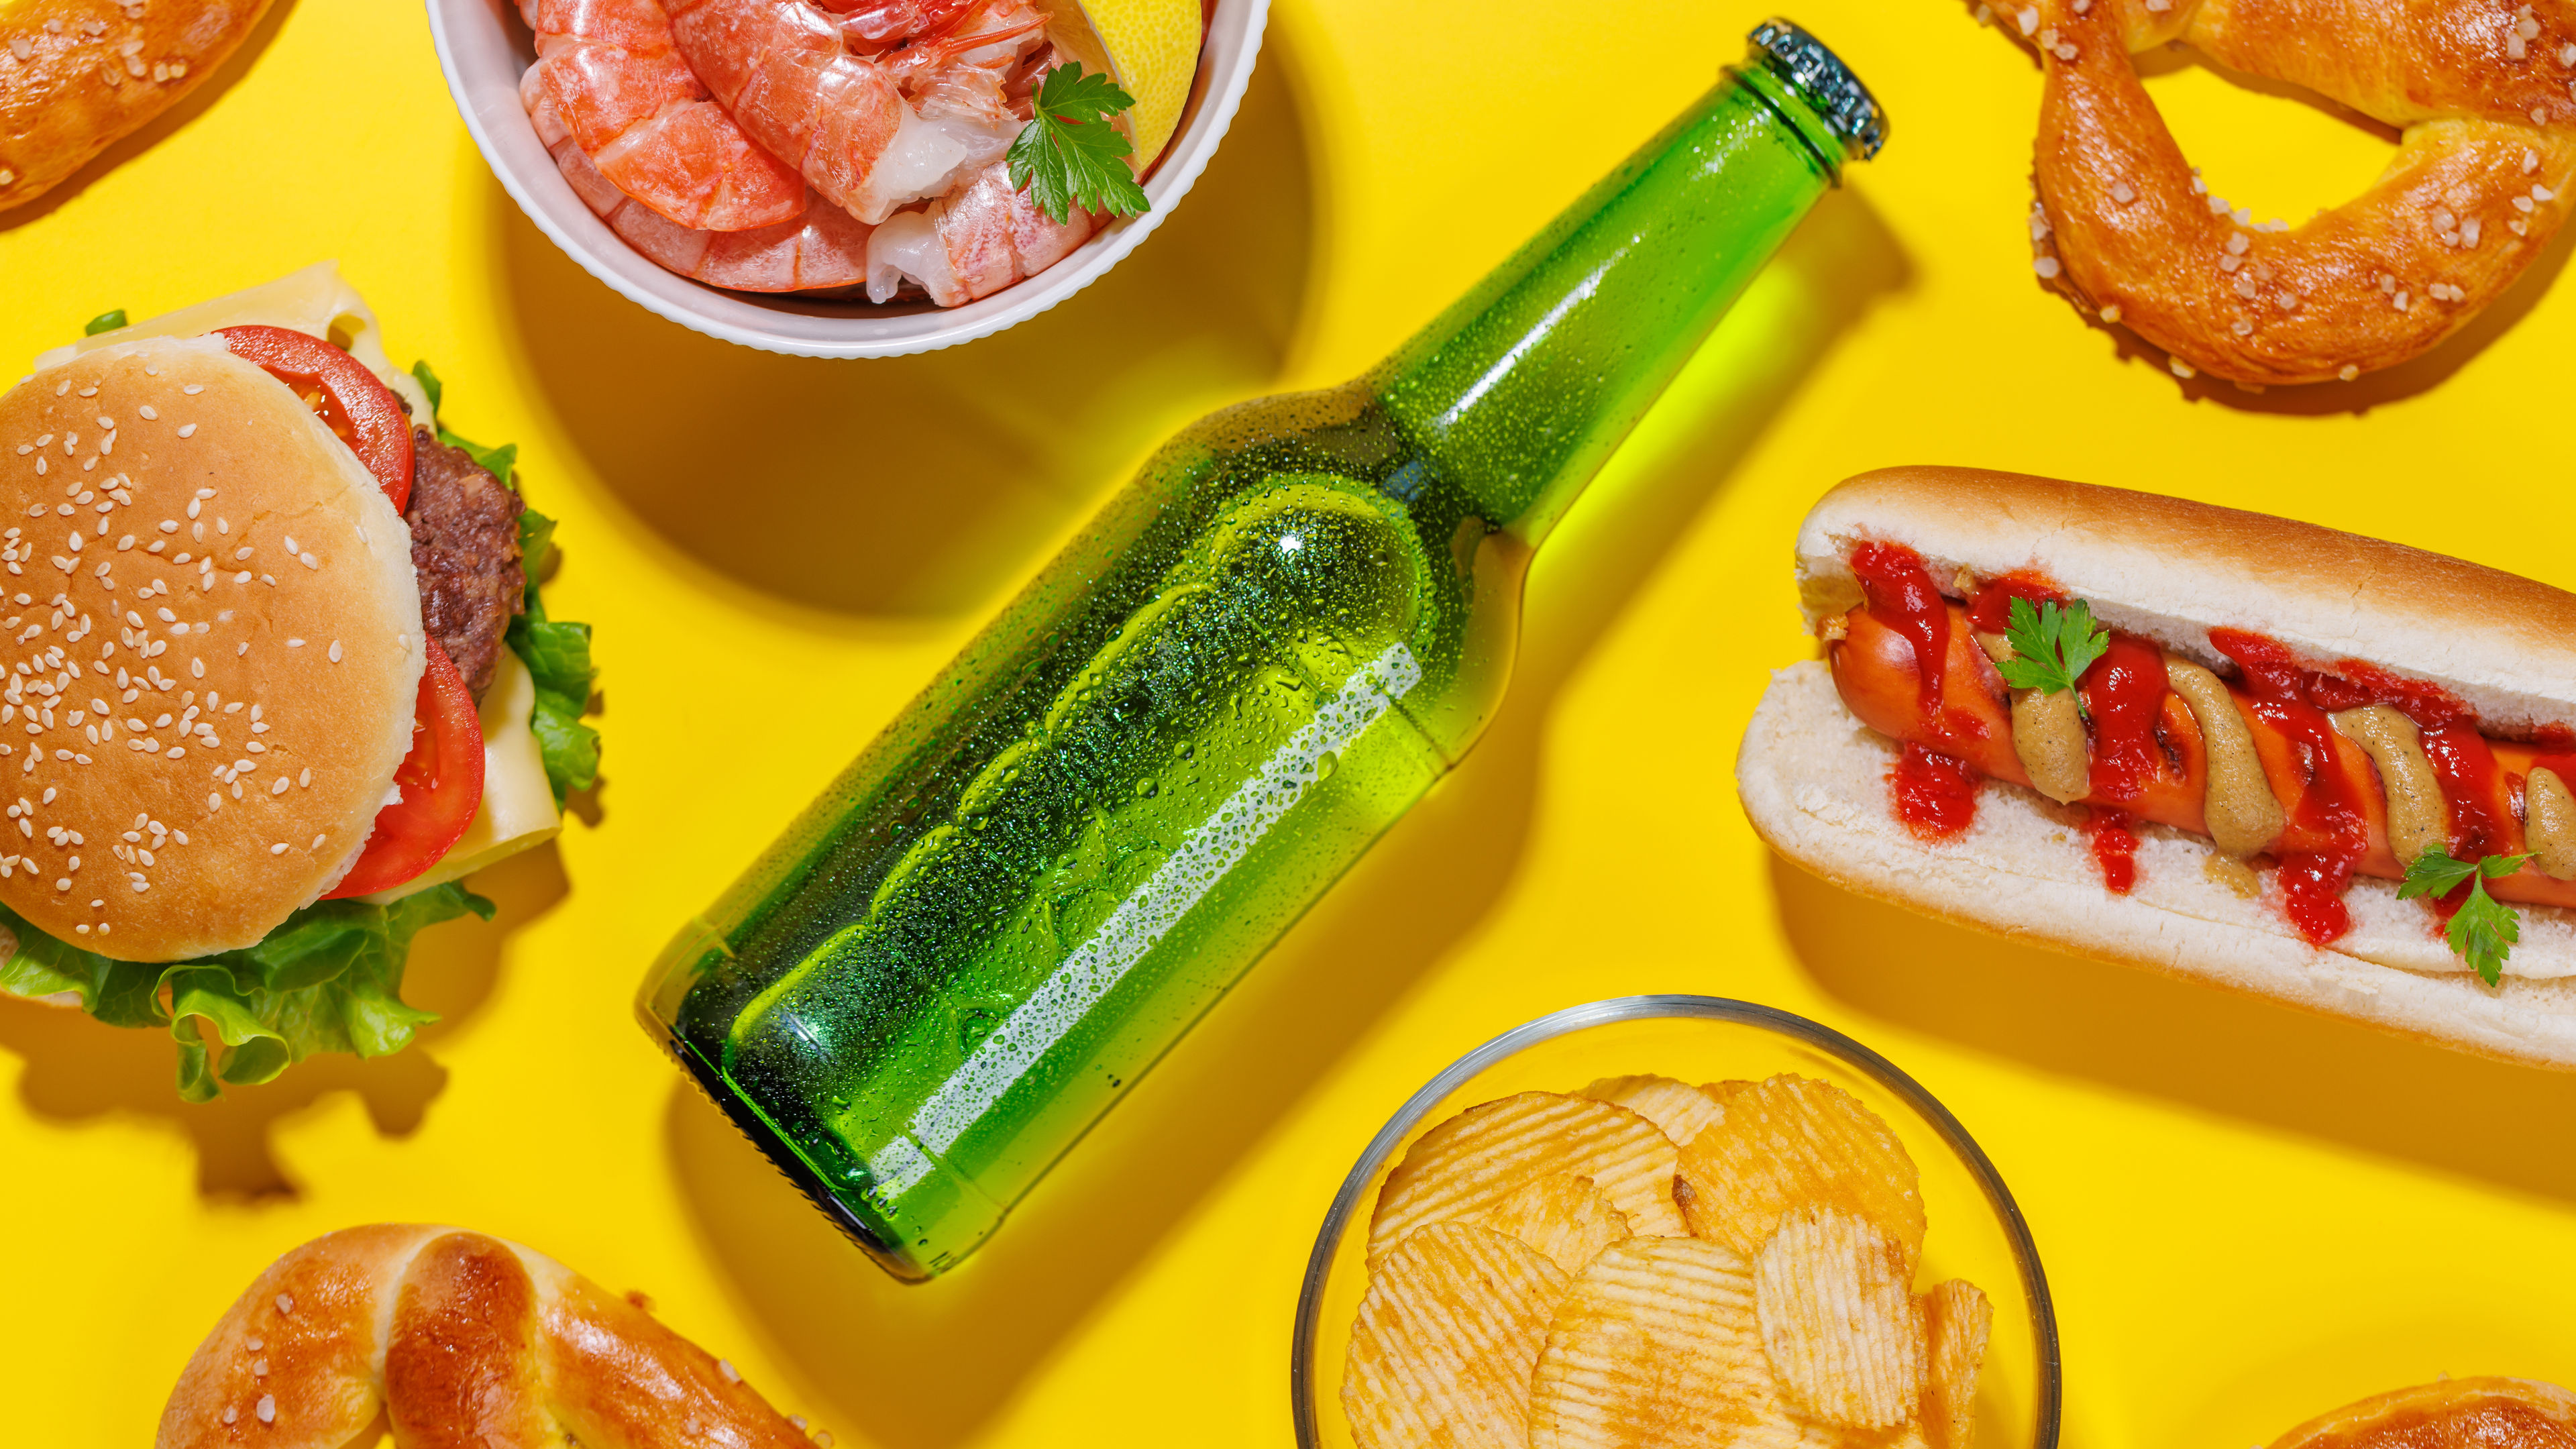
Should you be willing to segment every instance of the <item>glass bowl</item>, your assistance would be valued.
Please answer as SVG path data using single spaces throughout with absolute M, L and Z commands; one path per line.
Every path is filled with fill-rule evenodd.
M 1528 1090 L 1574 1091 L 1601 1077 L 1655 1072 L 1693 1083 L 1794 1072 L 1842 1087 L 1885 1120 L 1917 1164 L 1929 1224 L 1919 1284 L 1963 1276 L 1984 1289 L 1995 1306 L 1995 1321 L 1978 1388 L 1975 1449 L 2053 1449 L 2058 1440 L 2061 1384 L 2055 1317 L 2041 1264 L 2024 1220 L 1995 1168 L 1961 1124 L 1918 1083 L 1873 1051 L 1840 1033 L 1790 1013 L 1736 1000 L 1684 995 L 1622 997 L 1563 1009 L 1496 1037 L 1449 1066 L 1409 1099 L 1372 1139 L 1330 1205 L 1312 1252 L 1297 1306 L 1292 1355 L 1292 1402 L 1299 1449 L 1349 1449 L 1354 1444 L 1341 1410 L 1340 1387 L 1350 1328 L 1366 1286 L 1366 1223 L 1384 1176 L 1420 1132 L 1468 1106 Z
M 544 234 L 584 269 L 617 292 L 660 316 L 721 340 L 772 352 L 838 358 L 906 355 L 951 346 L 1006 329 L 1072 296 L 1124 259 L 1170 212 L 1197 179 L 1232 123 L 1258 55 L 1270 0 L 1217 0 L 1207 20 L 1198 73 L 1174 138 L 1142 183 L 1152 209 L 1104 227 L 1083 245 L 1037 276 L 957 308 L 939 309 L 925 301 L 873 305 L 860 298 L 725 291 L 670 273 L 628 246 L 581 201 L 538 140 L 517 95 L 521 74 L 534 59 L 531 37 L 512 0 L 426 0 L 434 48 L 469 134 L 507 193 Z

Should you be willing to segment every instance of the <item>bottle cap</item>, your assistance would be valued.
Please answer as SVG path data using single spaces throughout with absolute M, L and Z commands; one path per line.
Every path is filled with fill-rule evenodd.
M 1867 88 L 1829 48 L 1795 23 L 1775 16 L 1756 27 L 1747 38 L 1769 67 L 1821 115 L 1831 130 L 1845 142 L 1854 159 L 1870 159 L 1884 144 L 1888 127 L 1886 116 Z

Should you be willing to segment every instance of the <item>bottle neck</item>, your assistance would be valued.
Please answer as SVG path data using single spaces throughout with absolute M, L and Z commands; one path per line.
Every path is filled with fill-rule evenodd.
M 1758 59 L 1729 70 L 1719 84 L 1556 219 L 1551 225 L 1379 367 L 1369 380 L 1383 407 L 1482 508 L 1486 518 L 1537 545 L 1815 201 L 1836 181 L 1845 152 L 1842 140 L 1790 82 Z

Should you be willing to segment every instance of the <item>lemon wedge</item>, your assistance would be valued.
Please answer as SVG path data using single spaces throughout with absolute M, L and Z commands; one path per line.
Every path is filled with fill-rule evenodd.
M 1175 133 L 1194 81 L 1202 41 L 1200 0 L 1041 0 L 1040 8 L 1050 17 L 1048 32 L 1060 51 L 1092 72 L 1106 71 L 1136 102 L 1121 118 L 1134 148 L 1134 164 L 1140 175 L 1162 152 Z

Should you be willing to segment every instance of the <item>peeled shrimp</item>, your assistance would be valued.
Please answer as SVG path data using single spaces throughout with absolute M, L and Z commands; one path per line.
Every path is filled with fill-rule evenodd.
M 682 229 L 726 232 L 769 227 L 796 218 L 805 208 L 805 186 L 797 171 L 748 138 L 673 47 L 671 27 L 658 0 L 528 0 L 522 7 L 535 31 L 544 95 L 588 162 L 620 192 Z
M 1024 55 L 1043 44 L 1045 17 L 1024 0 L 982 0 L 969 6 L 920 1 L 877 5 L 841 22 L 804 0 L 664 0 L 675 45 L 698 77 L 752 139 L 793 166 L 818 193 L 873 225 L 911 201 L 939 196 L 1004 155 L 1023 122 L 1005 95 L 1006 79 Z M 880 46 L 861 54 L 852 45 Z
M 853 287 L 866 278 L 870 228 L 798 183 L 799 209 L 785 220 L 759 228 L 725 231 L 681 227 L 627 195 L 592 162 L 546 96 L 539 75 L 542 62 L 522 79 L 522 96 L 538 134 L 576 194 L 626 242 L 651 261 L 678 274 L 712 286 L 752 292 L 806 291 Z
M 876 229 L 867 246 L 868 298 L 881 303 L 890 300 L 905 280 L 918 284 L 938 306 L 951 307 L 988 295 L 1046 269 L 1083 243 L 1096 228 L 1096 218 L 1078 206 L 1070 208 L 1065 223 L 1052 221 L 1010 183 L 1007 161 L 995 161 L 969 183 L 924 209 L 897 213 Z

